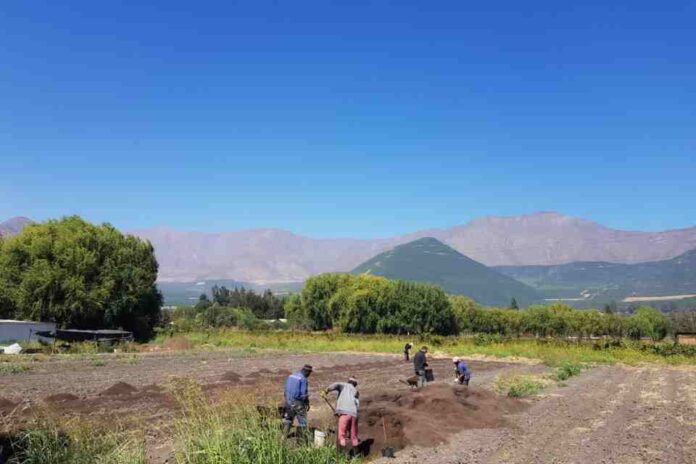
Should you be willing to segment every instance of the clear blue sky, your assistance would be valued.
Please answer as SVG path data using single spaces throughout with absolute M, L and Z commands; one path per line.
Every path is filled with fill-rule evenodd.
M 127 229 L 164 225 L 182 229 L 217 231 L 259 227 L 278 227 L 313 236 L 379 237 L 424 228 L 460 224 L 480 215 L 513 215 L 548 209 L 583 217 L 614 227 L 647 231 L 696 225 L 696 1 L 483 2 L 293 1 L 134 1 L 109 2 L 91 1 L 5 1 L 0 11 L 0 219 L 21 214 L 38 220 L 75 213 Z

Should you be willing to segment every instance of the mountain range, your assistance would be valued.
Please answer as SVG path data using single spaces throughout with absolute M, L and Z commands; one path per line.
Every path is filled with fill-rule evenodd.
M 484 305 L 507 307 L 514 297 L 521 305 L 526 305 L 543 299 L 533 288 L 467 257 L 434 238 L 426 237 L 396 247 L 372 258 L 354 269 L 353 274 L 371 274 L 393 279 L 429 283 L 439 285 L 449 294 L 465 295 Z
M 614 300 L 619 301 L 627 297 L 638 296 L 664 297 L 696 294 L 696 249 L 667 260 L 630 264 L 602 262 L 579 262 L 548 266 L 501 266 L 494 269 L 534 288 L 547 298 L 572 299 L 582 299 L 594 305 Z
M 261 284 L 298 281 L 319 273 L 335 271 L 347 272 L 369 259 L 396 246 L 424 237 L 432 237 L 448 245 L 466 256 L 487 266 L 554 265 L 582 261 L 600 261 L 612 263 L 633 263 L 671 259 L 696 247 L 696 227 L 658 232 L 642 232 L 613 230 L 593 222 L 552 212 L 544 212 L 514 217 L 483 217 L 453 228 L 424 230 L 400 236 L 380 239 L 316 239 L 277 229 L 262 229 L 217 233 L 187 232 L 161 227 L 126 232 L 151 241 L 160 264 L 160 280 L 172 282 L 195 282 L 200 280 L 227 279 Z M 27 218 L 15 218 L 0 224 L 0 234 L 11 235 L 28 222 Z

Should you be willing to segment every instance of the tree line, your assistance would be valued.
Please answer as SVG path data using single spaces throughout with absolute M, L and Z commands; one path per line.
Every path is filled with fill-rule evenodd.
M 646 337 L 659 340 L 665 337 L 670 329 L 669 320 L 658 310 L 648 307 L 638 308 L 630 317 L 596 310 L 576 310 L 564 304 L 534 305 L 524 310 L 514 309 L 483 308 L 469 298 L 458 296 L 447 296 L 438 286 L 389 280 L 371 275 L 326 274 L 308 279 L 303 290 L 286 301 L 285 309 L 288 321 L 292 326 L 313 330 L 334 330 L 352 333 L 399 333 L 427 334 L 484 333 L 511 336 L 563 337 L 572 336 L 582 339 L 593 336 L 628 337 L 636 339 Z

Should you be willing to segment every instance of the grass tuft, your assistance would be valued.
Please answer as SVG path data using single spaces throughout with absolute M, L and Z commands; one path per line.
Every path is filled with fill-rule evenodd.
M 549 385 L 549 381 L 540 377 L 529 375 L 510 375 L 498 377 L 494 382 L 495 389 L 500 393 L 508 396 L 517 398 L 535 395 Z

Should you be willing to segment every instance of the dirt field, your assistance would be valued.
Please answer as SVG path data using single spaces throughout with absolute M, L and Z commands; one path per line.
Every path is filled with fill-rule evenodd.
M 153 464 L 160 464 L 171 458 L 171 446 L 160 432 L 177 412 L 166 388 L 174 377 L 190 377 L 205 385 L 210 394 L 246 389 L 280 398 L 285 375 L 308 362 L 316 368 L 309 385 L 313 393 L 310 419 L 331 417 L 328 408 L 316 395 L 321 387 L 354 374 L 359 378 L 362 401 L 361 438 L 375 440 L 374 451 L 384 446 L 383 416 L 387 430 L 387 444 L 397 448 L 397 459 L 383 460 L 390 463 L 576 463 L 595 462 L 618 463 L 655 462 L 696 463 L 696 373 L 695 369 L 596 367 L 567 382 L 567 386 L 550 388 L 534 399 L 516 400 L 495 395 L 490 386 L 499 374 L 522 373 L 543 374 L 547 369 L 540 365 L 471 361 L 473 376 L 470 389 L 450 385 L 450 360 L 432 360 L 437 382 L 422 392 L 413 392 L 399 380 L 412 374 L 412 368 L 397 357 L 359 354 L 272 355 L 244 357 L 220 351 L 160 353 L 99 357 L 99 361 L 54 359 L 37 364 L 28 372 L 0 377 L 0 417 L 5 428 L 20 423 L 37 405 L 47 404 L 66 416 L 136 415 L 153 428 L 147 439 Z

